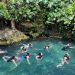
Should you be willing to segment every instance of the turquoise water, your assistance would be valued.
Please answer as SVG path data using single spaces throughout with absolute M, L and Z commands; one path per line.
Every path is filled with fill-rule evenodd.
M 61 50 L 63 46 L 64 45 L 68 43 L 69 42 L 64 41 L 62 42 L 61 40 L 53 39 L 45 39 L 41 40 L 37 40 L 31 41 L 26 42 L 24 41 L 20 43 L 9 46 L 0 46 L 0 48 L 1 48 L 8 51 L 9 52 L 5 54 L 1 54 L 0 57 L 0 75 L 75 75 L 75 44 L 73 43 L 71 43 L 74 47 L 73 49 L 67 49 L 67 51 L 63 51 Z M 26 43 L 32 43 L 33 45 L 33 47 L 28 49 L 28 52 L 31 54 L 30 59 L 30 64 L 31 62 L 30 66 L 25 59 L 24 59 L 16 68 L 14 64 L 10 62 L 8 63 L 3 61 L 2 58 L 3 55 L 7 55 L 9 56 L 16 55 L 18 51 L 23 44 L 24 44 Z M 69 64 L 66 64 L 62 67 L 57 68 L 56 66 L 60 63 L 61 58 L 63 58 L 63 57 L 66 52 L 68 52 L 70 55 L 70 59 Z M 36 61 L 35 56 L 35 55 L 39 53 L 40 52 L 42 52 L 44 55 L 42 59 L 38 61 Z M 49 48 L 49 52 L 48 52 L 42 48 L 46 45 L 47 45 L 51 46 Z

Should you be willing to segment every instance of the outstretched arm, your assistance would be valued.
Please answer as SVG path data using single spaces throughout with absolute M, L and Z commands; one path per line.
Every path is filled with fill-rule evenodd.
M 15 65 L 16 67 L 17 65 L 16 63 L 15 60 L 12 60 L 12 61 Z
M 30 62 L 28 58 L 27 61 L 29 65 L 30 63 Z

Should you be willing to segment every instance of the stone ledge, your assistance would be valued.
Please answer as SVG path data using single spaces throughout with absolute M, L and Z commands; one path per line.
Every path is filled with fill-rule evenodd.
M 29 37 L 24 34 L 21 32 L 17 30 L 16 29 L 15 33 L 11 34 L 13 35 L 8 35 L 8 37 L 1 39 L 0 40 L 0 45 L 6 45 L 15 43 L 29 38 Z

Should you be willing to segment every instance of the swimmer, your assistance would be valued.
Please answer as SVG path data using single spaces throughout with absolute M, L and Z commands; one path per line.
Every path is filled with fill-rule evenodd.
M 65 46 L 61 49 L 64 50 L 68 48 L 74 48 L 70 46 L 72 45 L 69 43 L 67 45 L 63 45 Z
M 4 56 L 2 57 L 5 62 L 13 62 L 15 65 L 16 67 L 17 65 L 16 61 L 21 61 L 21 58 L 20 58 L 16 56 Z
M 27 60 L 28 64 L 30 64 L 29 57 L 30 59 L 30 54 L 28 53 L 26 53 L 25 58 Z
M 66 53 L 61 61 L 62 62 L 55 67 L 60 67 L 64 65 L 66 62 L 68 65 L 68 62 L 70 58 L 68 53 Z
M 32 47 L 34 46 L 30 43 L 28 44 L 31 49 Z
M 49 46 L 46 46 L 43 48 L 49 52 Z
M 24 46 L 22 49 L 23 52 L 27 50 L 26 49 Z
M 0 54 L 7 53 L 7 51 L 2 51 L 4 50 L 0 49 Z
M 20 54 L 21 54 L 27 51 L 27 49 L 23 46 L 19 52 L 17 53 Z
M 36 58 L 35 56 L 36 60 L 42 59 L 43 55 L 42 51 L 41 54 L 40 52 L 37 56 L 36 54 Z

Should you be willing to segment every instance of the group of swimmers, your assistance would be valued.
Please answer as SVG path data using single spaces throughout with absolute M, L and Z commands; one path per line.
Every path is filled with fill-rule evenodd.
M 33 46 L 31 43 L 29 44 L 25 45 L 27 44 L 23 44 L 23 47 L 22 45 L 21 49 L 17 54 L 17 56 L 4 56 L 2 57 L 5 62 L 13 62 L 15 65 L 16 67 L 17 65 L 16 61 L 17 62 L 21 62 L 22 61 L 21 57 L 18 56 L 24 53 L 26 54 L 22 57 L 25 58 L 27 61 L 29 65 L 30 63 L 29 59 L 30 57 L 30 53 L 27 52 L 28 47 L 29 48 L 32 48 Z M 42 59 L 43 55 L 43 53 L 41 52 L 39 53 L 35 56 L 36 61 L 37 60 Z M 48 51 L 49 50 L 49 46 L 45 46 L 44 49 L 46 49 Z
M 25 45 L 27 44 L 25 44 L 22 46 L 20 51 L 19 51 L 17 56 L 4 56 L 2 57 L 4 61 L 8 62 L 12 62 L 16 65 L 14 66 L 17 66 L 17 62 L 16 64 L 17 61 L 20 62 L 22 61 L 21 57 L 19 57 L 20 54 L 25 53 L 25 55 L 23 56 L 27 61 L 29 65 L 30 63 L 29 59 L 30 57 L 30 53 L 27 52 L 28 47 L 29 48 L 32 48 L 33 46 L 31 43 L 29 44 Z M 66 62 L 67 64 L 70 58 L 69 54 L 67 53 L 66 53 L 61 61 L 56 67 L 58 67 L 63 66 Z M 37 60 L 38 60 L 42 59 L 43 55 L 43 53 L 41 52 L 39 53 L 35 56 L 36 61 Z M 45 45 L 47 46 L 43 46 L 45 47 L 43 48 L 49 52 L 49 46 Z M 67 45 L 62 48 L 66 48 L 67 46 L 70 47 L 70 45 Z
M 21 57 L 17 56 L 19 55 L 25 52 L 26 52 L 29 47 L 32 47 L 32 44 L 26 44 L 28 45 L 23 45 L 21 49 L 18 53 L 18 55 L 14 56 L 4 56 L 2 57 L 4 61 L 9 62 L 13 62 L 15 65 L 16 67 L 17 65 L 16 61 L 17 62 L 21 62 L 22 61 Z M 24 57 L 26 60 L 27 58 L 28 64 L 30 64 L 29 60 L 30 54 L 29 53 L 26 53 L 26 55 Z

